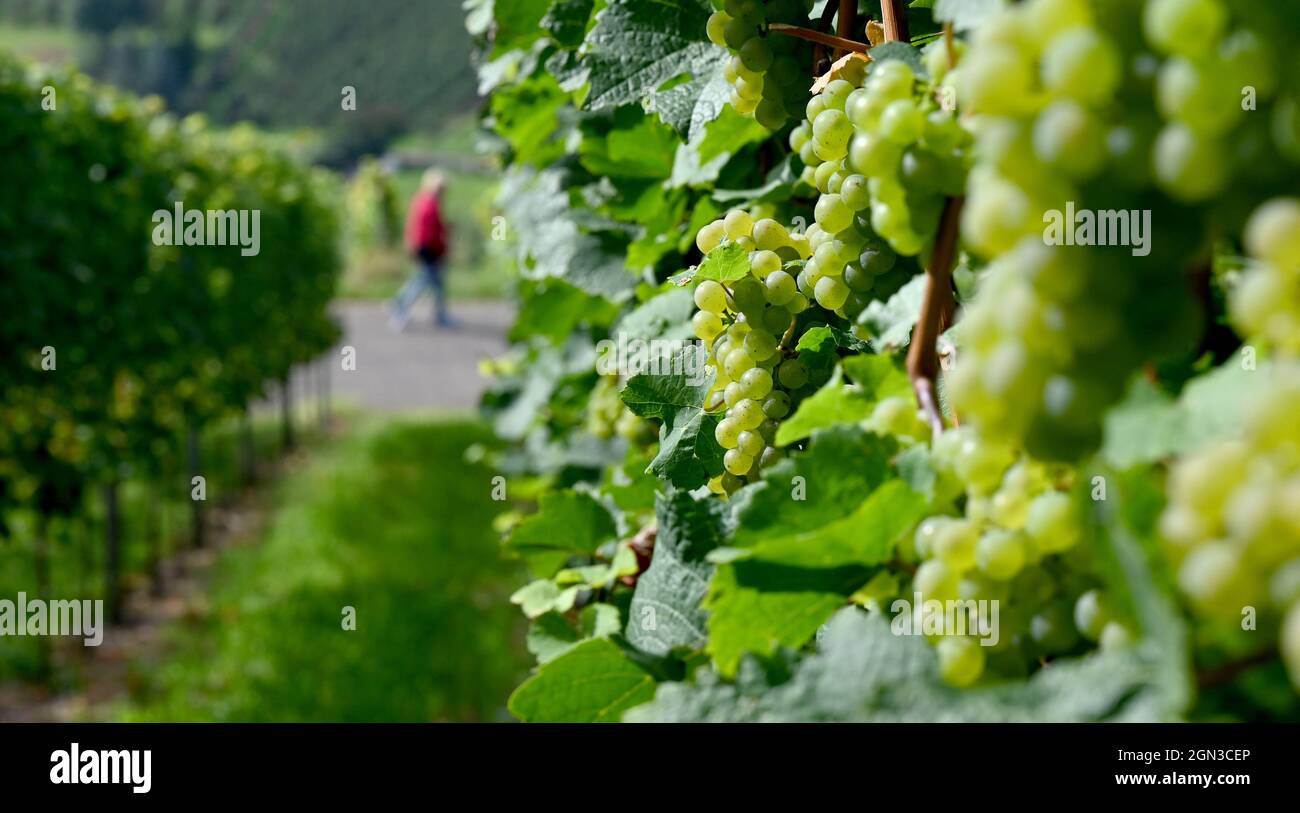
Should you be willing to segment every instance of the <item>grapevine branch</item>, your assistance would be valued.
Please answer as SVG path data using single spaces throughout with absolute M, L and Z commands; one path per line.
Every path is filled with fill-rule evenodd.
M 886 41 L 901 41 L 906 42 L 910 40 L 905 12 L 897 0 L 882 0 L 882 14 Z
M 837 22 L 837 34 L 840 39 L 851 41 L 850 37 L 853 32 L 856 17 L 858 0 L 839 0 L 839 8 Z M 837 59 L 844 55 L 845 49 L 841 47 L 834 52 Z
M 938 406 L 937 385 L 939 367 L 936 345 L 938 336 L 945 325 L 951 323 L 955 309 L 951 272 L 956 253 L 956 248 L 963 197 L 951 197 L 945 202 L 929 268 L 926 273 L 926 283 L 924 295 L 908 354 L 907 368 L 918 403 L 936 436 L 943 431 L 943 418 Z
M 823 45 L 848 51 L 854 51 L 860 53 L 868 53 L 870 46 L 866 44 L 834 35 L 811 29 L 782 23 L 772 23 L 769 28 L 773 32 L 802 39 Z

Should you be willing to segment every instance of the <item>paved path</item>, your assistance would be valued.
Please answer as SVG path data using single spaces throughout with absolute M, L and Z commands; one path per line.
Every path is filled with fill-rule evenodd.
M 393 411 L 428 409 L 474 410 L 487 383 L 477 371 L 481 359 L 498 355 L 506 349 L 505 335 L 513 319 L 513 306 L 503 302 L 472 302 L 452 304 L 451 312 L 458 325 L 452 329 L 432 327 L 430 303 L 422 300 L 417 306 L 404 332 L 396 333 L 389 328 L 386 302 L 353 301 L 336 303 L 334 310 L 340 318 L 345 332 L 339 347 L 350 346 L 356 350 L 356 370 L 341 371 L 336 350 L 330 376 L 334 397 L 370 410 Z

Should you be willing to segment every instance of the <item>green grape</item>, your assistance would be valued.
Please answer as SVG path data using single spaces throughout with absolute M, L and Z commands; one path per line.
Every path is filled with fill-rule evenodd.
M 739 434 L 744 430 L 739 421 L 731 417 L 724 417 L 717 425 L 715 429 L 715 438 L 719 444 L 725 449 L 735 449 L 738 443 Z
M 924 116 L 913 100 L 909 98 L 892 101 L 881 113 L 878 132 L 885 138 L 898 144 L 909 144 L 919 139 L 924 123 Z
M 820 197 L 815 207 L 815 217 L 819 225 L 827 231 L 832 233 L 841 231 L 853 222 L 853 216 L 852 211 L 837 194 L 825 194 Z
M 1075 178 L 1087 178 L 1099 170 L 1106 156 L 1105 143 L 1100 124 L 1081 106 L 1071 101 L 1058 101 L 1043 111 L 1034 127 L 1033 141 L 1036 154 L 1043 162 L 1055 167 Z
M 1171 124 L 1163 129 L 1155 143 L 1153 168 L 1156 179 L 1172 196 L 1187 202 L 1204 201 L 1220 191 L 1227 180 L 1228 168 L 1222 145 L 1212 140 L 1197 135 L 1185 125 Z
M 824 194 L 829 192 L 829 187 L 831 178 L 838 170 L 838 162 L 827 161 L 817 166 L 814 177 L 815 181 L 815 187 Z
M 1080 527 L 1071 501 L 1066 494 L 1049 491 L 1037 497 L 1030 505 L 1025 528 L 1040 549 L 1052 553 L 1058 553 L 1069 549 L 1075 545 L 1080 535 Z
M 991 578 L 1004 581 L 1012 578 L 1019 573 L 1025 563 L 1026 557 L 1025 541 L 1023 536 L 1014 532 L 998 529 L 984 534 L 979 540 L 975 552 L 976 563 L 980 570 Z
M 801 293 L 797 293 L 786 306 L 792 314 L 797 314 L 802 312 L 807 309 L 810 305 L 807 297 Z
M 932 559 L 922 563 L 917 569 L 913 582 L 914 589 L 922 594 L 924 600 L 948 601 L 956 599 L 959 591 L 958 574 L 940 559 Z
M 737 51 L 757 32 L 757 26 L 753 20 L 745 17 L 738 17 L 724 22 L 722 37 L 727 48 Z
M 847 98 L 855 88 L 853 84 L 843 79 L 837 78 L 828 83 L 823 93 L 824 98 L 828 109 L 834 109 L 842 113 L 844 111 Z
M 1142 23 L 1147 40 L 1155 47 L 1168 54 L 1194 57 L 1204 54 L 1219 42 L 1227 23 L 1227 12 L 1218 0 L 1151 0 L 1145 5 Z
M 739 381 L 732 381 L 725 386 L 724 391 L 724 402 L 727 407 L 732 407 L 741 400 L 745 398 L 745 389 Z
M 705 311 L 697 311 L 692 318 L 692 326 L 694 334 L 703 341 L 710 342 L 723 332 L 724 327 L 721 318 L 716 314 Z
M 732 294 L 733 309 L 745 313 L 761 311 L 766 303 L 766 287 L 750 276 L 733 283 Z
M 750 259 L 751 270 L 757 277 L 764 279 L 770 274 L 780 270 L 782 265 L 780 258 L 773 251 L 765 250 L 759 250 Z
M 979 540 L 978 528 L 972 523 L 956 519 L 941 526 L 935 536 L 933 554 L 957 574 L 964 573 L 976 565 L 976 547 Z
M 874 276 L 864 270 L 860 264 L 854 263 L 847 265 L 842 278 L 852 292 L 865 294 L 871 291 L 874 285 Z
M 1102 630 L 1111 619 L 1109 612 L 1106 607 L 1101 593 L 1096 590 L 1089 590 L 1081 595 L 1076 602 L 1073 615 L 1076 629 L 1086 638 L 1092 641 L 1099 640 Z
M 1289 197 L 1271 199 L 1258 207 L 1250 217 L 1245 229 L 1245 245 L 1251 256 L 1285 269 L 1294 269 L 1300 267 L 1300 199 Z
M 724 312 L 727 305 L 726 292 L 721 284 L 712 280 L 705 280 L 698 285 L 694 293 L 694 302 L 699 309 L 713 314 L 720 314 Z
M 771 334 L 783 334 L 790 324 L 793 315 L 789 308 L 785 306 L 774 305 L 768 308 L 764 317 L 764 326 Z
M 985 668 L 985 656 L 980 644 L 971 638 L 949 636 L 940 640 L 937 646 L 940 676 L 948 684 L 959 688 L 969 686 L 978 680 Z
M 1133 636 L 1126 626 L 1112 620 L 1104 626 L 1099 637 L 1100 648 L 1108 651 L 1128 647 L 1133 643 Z
M 805 120 L 792 130 L 789 137 L 789 146 L 795 153 L 800 153 L 805 145 L 810 143 L 812 135 L 812 129 L 810 124 Z
M 731 410 L 731 417 L 735 419 L 741 429 L 750 430 L 756 429 L 765 420 L 765 416 L 759 404 L 753 400 L 746 398 L 737 403 Z
M 912 93 L 915 76 L 910 67 L 904 62 L 897 60 L 888 60 L 875 64 L 869 75 L 869 86 L 871 90 L 884 98 L 893 99 L 900 99 L 909 97 Z
M 845 178 L 838 191 L 843 202 L 853 211 L 859 211 L 866 208 L 870 205 L 870 198 L 867 186 L 867 180 L 863 175 L 854 174 Z
M 759 469 L 766 469 L 783 459 L 784 455 L 782 451 L 772 446 L 766 446 L 759 459 Z
M 759 250 L 774 251 L 789 245 L 789 234 L 785 227 L 776 221 L 769 218 L 764 218 L 755 222 L 752 235 Z
M 771 66 L 773 59 L 772 52 L 764 38 L 756 36 L 746 41 L 739 49 L 738 53 L 743 64 L 749 69 L 756 72 L 765 72 Z
M 829 106 L 813 120 L 813 141 L 817 155 L 827 161 L 836 161 L 841 159 L 847 154 L 849 141 L 853 134 L 853 125 L 842 110 Z
M 1063 32 L 1048 44 L 1043 53 L 1041 69 L 1043 85 L 1051 92 L 1072 98 L 1081 103 L 1094 106 L 1104 104 L 1112 98 L 1122 77 L 1121 59 L 1115 46 L 1093 28 L 1079 27 Z
M 754 458 L 758 458 L 765 447 L 765 443 L 762 437 L 755 432 L 746 430 L 740 433 L 735 451 L 746 457 Z M 742 471 L 733 473 L 742 474 L 745 472 Z
M 804 364 L 797 359 L 792 358 L 782 362 L 778 368 L 777 376 L 781 385 L 789 390 L 797 390 L 808 382 L 808 371 Z
M 797 295 L 797 285 L 794 277 L 784 271 L 777 270 L 769 274 L 765 280 L 768 301 L 775 305 L 786 305 Z
M 708 39 L 716 45 L 725 46 L 727 43 L 725 37 L 725 27 L 732 19 L 725 11 L 715 11 L 708 19 L 706 25 L 706 35 Z
M 896 171 L 902 154 L 902 148 L 896 143 L 888 140 L 873 132 L 864 132 L 856 135 L 851 141 L 848 156 L 848 164 L 854 171 L 870 178 L 892 174 Z
M 779 130 L 786 122 L 787 116 L 784 106 L 780 101 L 766 98 L 758 102 L 754 110 L 754 119 L 762 126 L 771 131 Z
M 830 276 L 826 276 L 816 282 L 815 289 L 815 297 L 821 307 L 834 311 L 842 307 L 849 295 L 849 289 L 841 279 Z
M 751 235 L 754 225 L 754 220 L 750 214 L 742 210 L 732 210 L 724 217 L 723 222 L 726 235 L 734 241 Z
M 740 384 L 744 391 L 745 397 L 759 402 L 772 392 L 773 382 L 772 375 L 768 370 L 756 367 L 745 372 L 740 379 Z M 755 333 L 753 335 L 768 335 Z M 776 341 L 769 338 L 769 341 Z
M 805 117 L 810 122 L 814 122 L 822 112 L 829 108 L 824 94 L 817 94 L 809 99 L 805 109 Z
M 724 455 L 723 465 L 727 472 L 737 476 L 742 476 L 748 473 L 752 467 L 754 462 L 754 458 L 744 454 L 737 448 L 733 448 L 726 451 Z
M 1041 650 L 1048 653 L 1059 653 L 1068 651 L 1077 644 L 1079 637 L 1075 627 L 1070 608 L 1058 602 L 1053 602 L 1032 616 L 1029 629 L 1031 637 Z
M 754 357 L 743 347 L 735 347 L 728 352 L 723 360 L 723 367 L 731 380 L 738 380 L 746 371 L 754 366 Z
M 702 227 L 696 237 L 696 246 L 703 254 L 707 254 L 719 245 L 725 235 L 724 224 L 720 221 L 714 221 Z
M 776 352 L 777 339 L 767 332 L 760 330 L 756 330 L 749 333 L 744 340 L 744 349 L 753 361 L 757 361 L 769 358 Z
M 769 418 L 778 419 L 785 417 L 789 413 L 790 405 L 789 395 L 781 391 L 772 391 L 766 400 L 762 403 L 762 410 Z

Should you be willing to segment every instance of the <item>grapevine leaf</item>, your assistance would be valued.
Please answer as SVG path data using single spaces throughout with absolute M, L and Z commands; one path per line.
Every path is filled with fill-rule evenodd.
M 712 196 L 714 201 L 726 205 L 742 202 L 764 203 L 785 201 L 792 197 L 795 182 L 799 176 L 793 167 L 794 155 L 787 155 L 769 171 L 763 184 L 757 188 L 737 189 L 715 189 Z
M 621 397 L 631 411 L 640 416 L 661 421 L 659 453 L 647 469 L 679 488 L 690 489 L 702 485 L 712 476 L 721 473 L 723 451 L 713 435 L 720 417 L 703 412 L 703 403 L 712 383 L 712 376 L 705 372 L 696 346 L 688 346 L 674 355 L 669 374 L 642 373 L 629 378 Z
M 566 490 L 542 494 L 538 511 L 521 521 L 507 537 L 505 544 L 508 549 L 528 558 L 538 573 L 548 573 L 561 566 L 572 555 L 590 555 L 602 543 L 616 535 L 616 528 L 613 518 L 602 504 L 588 494 Z M 550 566 L 545 570 L 537 565 Z
M 618 608 L 610 604 L 596 603 L 583 607 L 577 628 L 558 612 L 545 613 L 534 620 L 527 636 L 527 649 L 536 657 L 539 664 L 544 664 L 562 655 L 578 643 L 589 638 L 608 637 L 619 632 L 620 620 Z
M 752 119 L 737 112 L 728 105 L 712 120 L 707 123 L 685 143 L 678 145 L 668 185 L 675 187 L 704 185 L 714 183 L 722 170 L 736 153 L 749 144 L 769 136 L 768 131 Z
M 726 682 L 707 670 L 697 672 L 692 683 L 662 683 L 654 700 L 626 715 L 628 721 L 645 722 L 839 721 L 876 722 L 1138 721 L 1166 719 L 1159 706 L 1151 704 L 1151 664 L 1132 650 L 1105 651 L 1079 660 L 1060 660 L 1027 681 L 959 691 L 939 682 L 935 652 L 920 636 L 898 634 L 883 617 L 847 607 L 831 618 L 819 651 L 795 662 L 788 675 L 761 669 L 755 660 L 747 658 L 736 683 Z
M 726 283 L 741 279 L 750 274 L 750 266 L 747 252 L 735 242 L 725 241 L 710 252 L 699 266 L 674 275 L 670 280 L 678 285 L 685 285 L 695 282 L 710 280 Z
M 525 299 L 507 338 L 514 342 L 520 342 L 534 336 L 544 337 L 554 344 L 559 344 L 572 333 L 579 324 L 607 324 L 616 312 L 616 307 L 602 298 L 590 295 L 560 280 L 547 280 L 535 285 Z
M 596 24 L 586 38 L 583 62 L 590 72 L 590 92 L 586 101 L 587 107 L 596 110 L 632 103 L 645 103 L 668 82 L 680 76 L 705 77 L 713 75 L 725 50 L 704 39 L 707 18 L 712 9 L 707 0 L 664 0 L 652 4 L 630 0 L 613 0 L 597 16 Z M 668 103 L 672 110 L 684 109 L 691 93 L 698 97 L 705 83 L 690 82 L 691 91 L 680 91 L 681 84 L 662 92 L 675 95 Z M 671 118 L 680 124 L 681 116 L 672 114 Z
M 527 47 L 542 35 L 543 31 L 540 25 L 553 0 L 494 0 L 493 9 L 495 32 L 493 39 L 493 55 L 499 56 L 511 50 Z
M 733 676 L 746 653 L 769 654 L 781 647 L 797 647 L 809 640 L 823 623 L 845 602 L 845 597 L 868 581 L 872 571 L 860 565 L 834 569 L 805 568 L 747 560 L 717 566 L 704 607 L 709 611 L 707 651 L 722 674 Z
M 1137 379 L 1125 400 L 1107 414 L 1105 438 L 1102 455 L 1112 465 L 1123 467 L 1153 462 L 1191 451 L 1211 441 L 1236 434 L 1242 426 L 1246 410 L 1257 392 L 1268 385 L 1271 370 L 1267 364 L 1249 370 L 1239 356 L 1234 356 L 1219 367 L 1189 383 L 1177 400 L 1157 391 L 1145 380 Z
M 707 591 L 713 568 L 704 557 L 721 542 L 723 505 L 715 500 L 696 500 L 687 492 L 678 490 L 668 496 L 658 495 L 655 506 L 658 529 L 652 561 L 648 569 L 639 576 L 630 607 L 626 633 L 629 642 L 646 652 L 662 656 L 679 647 L 700 647 L 704 643 L 706 627 L 705 616 L 699 605 Z
M 562 171 L 551 169 L 536 173 L 528 169 L 514 168 L 506 175 L 499 197 L 514 233 L 518 235 L 522 270 L 525 276 L 534 279 L 550 277 L 560 278 L 591 294 L 617 300 L 629 296 L 637 278 L 626 270 L 623 259 L 625 250 L 617 238 L 607 233 L 589 233 L 581 229 L 571 206 Z
M 859 387 L 844 384 L 841 372 L 837 370 L 834 376 L 816 392 L 802 401 L 793 415 L 781 423 L 776 434 L 776 445 L 785 446 L 808 437 L 816 430 L 842 424 L 854 424 L 868 417 L 873 409 L 875 401 Z
M 689 320 L 695 308 L 691 291 L 680 289 L 669 289 L 648 300 L 622 318 L 615 326 L 611 334 L 617 341 L 620 337 L 626 343 L 637 339 L 648 342 L 656 339 L 667 340 L 691 340 L 693 336 Z
M 883 43 L 870 49 L 869 54 L 872 60 L 877 63 L 892 59 L 904 62 L 919 76 L 927 76 L 928 72 L 925 67 L 919 50 L 908 43 L 895 41 Z
M 581 44 L 589 26 L 595 4 L 593 0 L 555 0 L 539 23 L 541 28 L 547 31 L 557 44 L 567 48 L 575 48 Z
M 867 496 L 890 477 L 890 460 L 897 448 L 893 441 L 851 426 L 840 426 L 822 430 L 814 434 L 806 452 L 782 461 L 766 471 L 762 481 L 739 492 L 732 502 L 737 527 L 730 544 L 735 547 L 755 548 L 766 540 L 793 537 L 814 540 L 823 528 L 833 528 L 852 515 Z
M 524 722 L 617 722 L 625 710 L 653 699 L 656 683 L 652 674 L 625 654 L 619 646 L 608 638 L 596 637 L 576 645 L 563 654 L 546 663 L 513 693 L 508 704 L 510 712 Z
M 907 283 L 885 302 L 872 301 L 858 318 L 858 324 L 868 330 L 872 336 L 870 344 L 877 353 L 886 353 L 907 346 L 918 315 L 925 288 L 925 275 L 918 275 Z

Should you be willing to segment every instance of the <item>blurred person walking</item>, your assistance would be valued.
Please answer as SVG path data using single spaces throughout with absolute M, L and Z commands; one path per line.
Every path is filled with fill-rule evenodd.
M 416 270 L 397 295 L 393 303 L 390 324 L 397 331 L 403 330 L 409 320 L 411 309 L 420 296 L 427 290 L 433 294 L 436 325 L 451 328 L 455 323 L 447 314 L 444 274 L 448 243 L 448 231 L 441 215 L 441 199 L 445 184 L 444 176 L 437 169 L 429 168 L 422 177 L 420 187 L 411 200 L 405 227 L 405 245 L 417 265 Z

